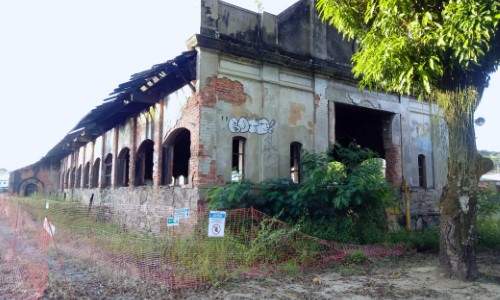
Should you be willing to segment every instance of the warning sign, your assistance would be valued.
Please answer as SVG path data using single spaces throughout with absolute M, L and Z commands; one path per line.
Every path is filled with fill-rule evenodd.
M 226 212 L 220 211 L 210 211 L 209 215 L 208 232 L 208 237 L 224 237 L 225 220 L 226 216 Z

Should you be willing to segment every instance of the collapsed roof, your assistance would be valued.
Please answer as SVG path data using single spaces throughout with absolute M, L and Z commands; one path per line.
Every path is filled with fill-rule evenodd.
M 129 119 L 155 104 L 163 97 L 176 91 L 186 85 L 190 85 L 192 81 L 196 79 L 196 63 L 197 51 L 187 51 L 167 62 L 155 65 L 150 69 L 132 75 L 129 81 L 121 84 L 112 92 L 108 98 L 104 99 L 102 104 L 93 109 L 77 123 L 75 127 L 37 163 L 56 163 L 76 149 Z

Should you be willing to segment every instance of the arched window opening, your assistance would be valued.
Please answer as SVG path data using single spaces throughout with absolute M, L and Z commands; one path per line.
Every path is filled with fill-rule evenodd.
M 421 154 L 419 154 L 418 157 L 418 173 L 419 183 L 419 187 L 426 188 L 427 188 L 426 168 L 426 160 L 425 155 Z
M 74 188 L 76 183 L 76 168 L 74 167 L 72 168 L 71 177 L 71 183 L 70 188 Z
M 31 196 L 36 195 L 38 192 L 38 186 L 36 184 L 32 183 L 31 183 L 27 185 L 24 191 L 24 195 L 28 197 Z
M 140 146 L 137 152 L 136 164 L 135 185 L 140 186 L 146 185 L 151 186 L 153 183 L 153 160 L 154 146 L 154 142 L 150 140 L 145 140 Z
M 244 178 L 245 172 L 245 147 L 246 139 L 238 136 L 233 138 L 232 143 L 232 161 L 231 166 L 232 170 L 231 177 L 231 181 L 240 181 Z
M 169 137 L 163 149 L 163 154 L 162 159 L 163 163 L 162 172 L 162 184 L 167 184 L 182 185 L 188 183 L 189 173 L 189 161 L 191 157 L 191 150 L 190 131 L 184 128 L 180 128 L 173 132 Z
M 113 159 L 112 154 L 108 154 L 105 159 L 104 162 L 104 183 L 103 187 L 106 188 L 111 187 L 112 175 L 112 161 Z
M 99 158 L 97 158 L 94 163 L 93 167 L 92 178 L 92 182 L 91 187 L 94 188 L 98 188 L 99 186 L 100 179 L 100 175 L 101 159 Z
M 76 188 L 80 188 L 81 182 L 81 174 L 82 169 L 81 165 L 80 165 L 77 170 L 76 172 L 75 187 Z
M 67 170 L 65 176 L 65 181 L 64 186 L 67 190 L 67 188 L 71 188 L 70 183 L 70 170 Z
M 120 153 L 118 157 L 117 164 L 117 170 L 116 185 L 119 187 L 125 187 L 129 185 L 129 179 L 130 157 L 130 152 L 129 148 L 123 148 Z
M 91 186 L 89 186 L 90 168 L 90 162 L 87 162 L 84 168 L 83 179 L 83 183 L 82 187 L 84 188 L 88 188 Z
M 300 183 L 301 176 L 300 161 L 300 155 L 302 146 L 299 142 L 294 142 L 290 144 L 290 173 L 291 181 L 294 183 Z

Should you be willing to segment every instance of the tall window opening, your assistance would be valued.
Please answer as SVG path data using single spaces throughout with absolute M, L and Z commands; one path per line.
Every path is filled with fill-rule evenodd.
M 76 172 L 75 187 L 76 188 L 80 188 L 81 182 L 82 166 L 80 165 L 77 170 Z
M 136 172 L 135 181 L 136 179 L 135 186 L 152 185 L 153 183 L 153 160 L 154 146 L 154 142 L 150 140 L 145 140 L 140 146 L 137 152 L 136 165 Z
M 162 184 L 169 184 L 182 185 L 188 183 L 189 173 L 189 161 L 191 157 L 191 150 L 190 131 L 184 128 L 180 128 L 171 133 L 164 146 L 163 151 Z
M 112 162 L 113 158 L 112 154 L 108 154 L 105 159 L 104 162 L 104 184 L 103 186 L 104 188 L 111 187 L 112 175 Z
M 87 162 L 84 168 L 83 179 L 83 183 L 82 187 L 84 188 L 88 188 L 91 186 L 89 186 L 90 168 L 90 162 Z
M 71 188 L 70 179 L 70 170 L 67 170 L 65 176 L 65 180 L 64 187 L 67 188 Z
M 76 168 L 74 167 L 72 168 L 71 177 L 71 183 L 70 188 L 74 188 L 75 187 L 76 179 Z
M 239 181 L 243 179 L 245 174 L 244 170 L 245 162 L 245 145 L 246 139 L 242 137 L 234 137 L 232 141 L 232 162 L 231 166 L 232 168 L 231 181 Z
M 419 186 L 423 188 L 427 188 L 426 168 L 426 160 L 425 155 L 421 154 L 419 154 L 418 157 L 418 170 Z
M 98 188 L 99 186 L 100 176 L 100 172 L 101 162 L 100 158 L 97 158 L 94 163 L 93 167 L 92 178 L 92 182 L 91 187 L 94 188 Z
M 117 170 L 116 185 L 120 187 L 125 187 L 129 185 L 129 179 L 130 157 L 130 150 L 127 148 L 123 148 L 120 153 L 118 157 L 117 164 Z
M 294 183 L 300 183 L 300 155 L 302 146 L 299 142 L 294 142 L 290 144 L 290 173 L 291 181 Z

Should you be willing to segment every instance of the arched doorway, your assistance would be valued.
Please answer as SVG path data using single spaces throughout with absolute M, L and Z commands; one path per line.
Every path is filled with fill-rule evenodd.
M 189 161 L 191 157 L 191 148 L 190 131 L 184 128 L 179 128 L 170 134 L 163 146 L 163 155 L 162 162 L 163 160 L 162 173 L 162 184 L 171 184 L 180 185 L 188 183 L 189 173 Z
M 20 184 L 18 192 L 19 195 L 29 197 L 27 196 L 32 196 L 38 194 L 43 194 L 44 189 L 43 185 L 38 179 L 34 178 L 30 178 L 30 179 L 25 180 Z

